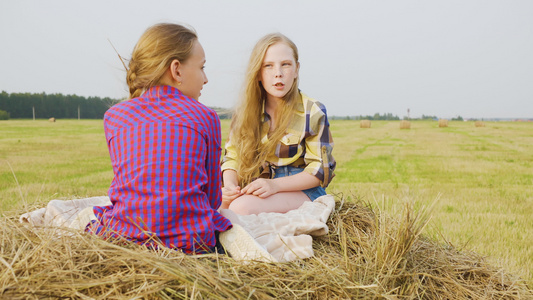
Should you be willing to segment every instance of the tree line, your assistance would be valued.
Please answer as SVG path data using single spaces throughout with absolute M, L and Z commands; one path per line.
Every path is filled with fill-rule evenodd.
M 376 113 L 374 115 L 344 116 L 332 116 L 328 119 L 335 120 L 400 120 L 400 117 L 391 113 L 386 113 L 382 114 Z M 436 120 L 440 119 L 436 116 L 427 115 L 423 115 L 418 118 L 410 118 L 406 116 L 403 117 L 403 120 Z M 463 121 L 463 119 L 460 115 L 454 118 L 451 118 L 452 121 Z
M 3 90 L 0 94 L 0 119 L 17 118 L 33 118 L 46 119 L 50 118 L 63 119 L 77 119 L 78 117 L 82 119 L 103 119 L 104 113 L 113 105 L 121 101 L 116 99 L 95 97 L 87 97 L 72 95 L 37 93 L 8 93 Z
M 329 119 L 333 120 L 337 119 L 354 120 L 399 120 L 401 119 L 397 116 L 390 113 L 385 113 L 382 115 L 378 113 L 373 114 L 375 115 L 371 115 L 347 116 L 342 117 L 336 116 L 328 116 Z
M 17 118 L 32 119 L 35 113 L 35 118 L 42 119 L 56 118 L 57 119 L 78 119 L 78 113 L 81 119 L 103 119 L 105 112 L 112 106 L 122 100 L 108 98 L 92 97 L 86 97 L 74 95 L 64 95 L 60 93 L 53 94 L 39 93 L 8 93 L 3 90 L 0 94 L 0 120 L 6 120 L 10 118 L 17 119 Z M 356 120 L 400 120 L 400 117 L 391 113 L 386 113 L 382 114 L 376 113 L 373 115 L 345 116 L 341 117 L 337 116 L 328 116 L 333 120 L 337 119 Z M 214 107 L 210 107 L 218 113 L 221 119 L 230 119 L 232 116 L 232 111 L 226 108 Z M 437 116 L 430 116 L 422 115 L 421 119 L 432 119 L 437 120 Z M 452 118 L 452 121 L 457 120 L 464 120 L 460 115 L 456 118 Z M 407 117 L 402 118 L 407 120 Z
M 108 98 L 92 97 L 85 97 L 74 95 L 53 94 L 39 93 L 8 93 L 3 90 L 0 94 L 0 120 L 4 120 L 21 118 L 26 119 L 32 119 L 35 112 L 35 118 L 40 119 L 47 119 L 51 118 L 62 119 L 77 119 L 79 114 L 80 119 L 103 119 L 105 112 L 112 106 L 122 100 Z M 221 119 L 230 119 L 232 115 L 231 110 L 225 108 L 215 107 L 210 107 L 218 113 Z

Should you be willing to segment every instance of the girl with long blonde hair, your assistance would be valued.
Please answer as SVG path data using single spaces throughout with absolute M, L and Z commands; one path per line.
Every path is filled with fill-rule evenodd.
M 298 89 L 300 64 L 296 45 L 287 37 L 279 33 L 265 35 L 257 42 L 252 52 L 247 69 L 243 96 L 233 118 L 222 164 L 223 178 L 223 199 L 222 208 L 228 208 L 239 214 L 256 214 L 262 212 L 285 212 L 297 208 L 307 201 L 312 201 L 318 197 L 326 194 L 325 189 L 334 176 L 335 162 L 332 156 L 333 141 L 331 135 L 325 106 L 319 102 L 306 96 Z

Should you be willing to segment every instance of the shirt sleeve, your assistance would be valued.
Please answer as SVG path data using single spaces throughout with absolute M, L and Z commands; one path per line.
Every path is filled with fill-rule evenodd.
M 206 167 L 208 178 L 208 182 L 206 192 L 212 208 L 214 209 L 218 209 L 222 203 L 221 182 L 222 182 L 220 166 L 221 150 L 221 131 L 220 120 L 216 113 L 212 117 L 211 124 L 211 132 L 208 138 L 208 147 L 206 163 Z
M 309 121 L 310 135 L 305 140 L 305 150 L 304 160 L 306 164 L 305 171 L 317 177 L 320 181 L 323 188 L 327 187 L 335 175 L 334 170 L 336 166 L 336 163 L 332 155 L 333 145 L 334 145 L 332 136 L 329 127 L 329 123 L 327 117 L 327 112 L 325 106 L 319 103 L 315 103 L 311 108 L 309 112 Z

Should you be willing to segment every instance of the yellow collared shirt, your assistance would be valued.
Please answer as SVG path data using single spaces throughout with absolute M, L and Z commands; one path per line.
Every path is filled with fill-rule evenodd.
M 332 155 L 333 141 L 329 126 L 326 109 L 323 104 L 301 93 L 302 102 L 297 107 L 292 122 L 287 130 L 287 134 L 280 140 L 274 152 L 267 155 L 267 161 L 272 165 L 280 167 L 294 164 L 302 161 L 305 165 L 304 171 L 317 177 L 320 181 L 322 187 L 326 188 L 334 176 L 334 171 L 336 163 Z M 222 171 L 229 169 L 237 170 L 237 151 L 229 138 L 225 145 L 225 153 L 223 158 L 221 167 Z M 263 126 L 262 139 L 263 144 L 267 142 L 270 122 L 270 117 L 263 108 L 263 124 L 268 126 Z

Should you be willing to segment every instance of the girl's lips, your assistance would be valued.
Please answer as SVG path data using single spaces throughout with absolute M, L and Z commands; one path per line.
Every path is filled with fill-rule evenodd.
M 273 85 L 274 88 L 278 90 L 283 90 L 285 86 L 283 83 L 277 83 Z

